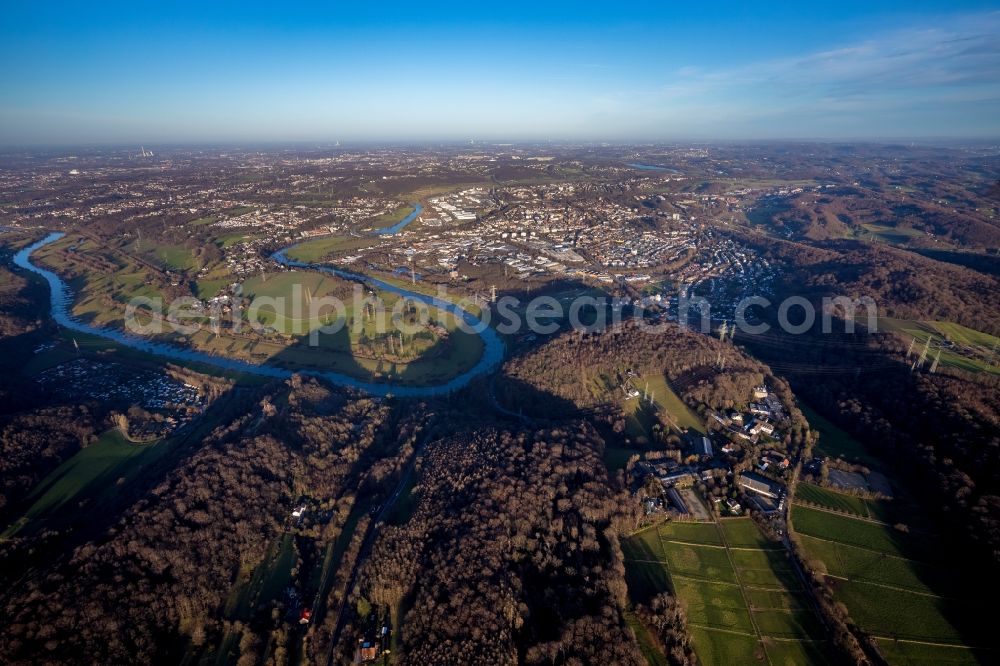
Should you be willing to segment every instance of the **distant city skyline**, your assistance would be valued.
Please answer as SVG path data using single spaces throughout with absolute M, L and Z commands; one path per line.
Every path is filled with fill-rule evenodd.
M 817 6 L 779 2 L 751 8 L 715 2 L 710 8 L 568 4 L 475 7 L 381 4 L 374 8 L 241 4 L 160 8 L 111 3 L 102 5 L 13 3 L 0 27 L 0 145 L 320 141 L 568 141 L 957 138 L 1000 138 L 1000 15 L 995 2 L 879 2 L 846 2 Z

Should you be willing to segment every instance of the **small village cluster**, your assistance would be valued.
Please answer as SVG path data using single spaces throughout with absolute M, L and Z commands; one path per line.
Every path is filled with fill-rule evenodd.
M 689 430 L 684 436 L 685 448 L 649 453 L 632 467 L 633 489 L 642 501 L 647 514 L 670 512 L 680 518 L 707 519 L 710 515 L 706 500 L 716 505 L 716 512 L 725 515 L 742 515 L 748 504 L 766 515 L 777 515 L 784 511 L 787 493 L 786 486 L 791 461 L 781 442 L 782 436 L 778 429 L 789 419 L 780 399 L 765 386 L 757 386 L 754 390 L 746 409 L 722 414 L 710 412 L 710 420 L 716 425 L 703 434 Z M 703 483 L 706 489 L 697 493 L 693 487 Z M 718 493 L 706 492 L 710 488 L 719 489 Z

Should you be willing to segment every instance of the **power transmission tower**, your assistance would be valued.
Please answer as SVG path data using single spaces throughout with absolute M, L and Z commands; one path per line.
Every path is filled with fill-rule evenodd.
M 929 336 L 920 355 L 918 365 L 921 367 L 923 367 L 927 357 L 933 336 Z
M 939 363 L 941 351 L 939 348 L 930 368 L 930 373 L 933 374 L 936 372 Z

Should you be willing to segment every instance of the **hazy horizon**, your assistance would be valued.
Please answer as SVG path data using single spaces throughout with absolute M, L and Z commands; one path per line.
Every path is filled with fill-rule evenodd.
M 478 8 L 381 5 L 377 8 L 271 8 L 265 5 L 151 8 L 126 5 L 38 7 L 25 4 L 9 7 L 0 45 L 6 85 L 0 93 L 0 146 L 246 143 L 433 143 L 474 140 L 483 142 L 838 141 L 968 140 L 1000 138 L 1000 14 L 990 2 L 843 3 L 820 7 L 778 2 L 759 8 L 718 5 L 708 8 L 631 7 L 626 11 L 591 5 L 505 7 L 497 13 Z

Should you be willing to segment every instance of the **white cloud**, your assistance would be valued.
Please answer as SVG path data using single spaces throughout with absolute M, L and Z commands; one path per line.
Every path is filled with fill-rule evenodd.
M 937 24 L 889 31 L 873 38 L 832 49 L 718 69 L 686 66 L 676 71 L 671 78 L 650 100 L 660 111 L 661 120 L 707 128 L 724 121 L 731 128 L 759 129 L 780 136 L 783 128 L 772 123 L 791 118 L 793 131 L 806 130 L 814 136 L 827 135 L 830 123 L 849 124 L 855 131 L 867 125 L 881 133 L 888 129 L 885 114 L 891 114 L 900 122 L 899 131 L 918 131 L 919 119 L 930 106 L 942 110 L 952 106 L 957 124 L 970 114 L 975 115 L 980 129 L 1000 133 L 1000 12 L 951 19 Z M 990 128 L 984 114 L 992 106 L 996 115 Z M 941 128 L 940 134 L 949 134 L 948 128 Z

